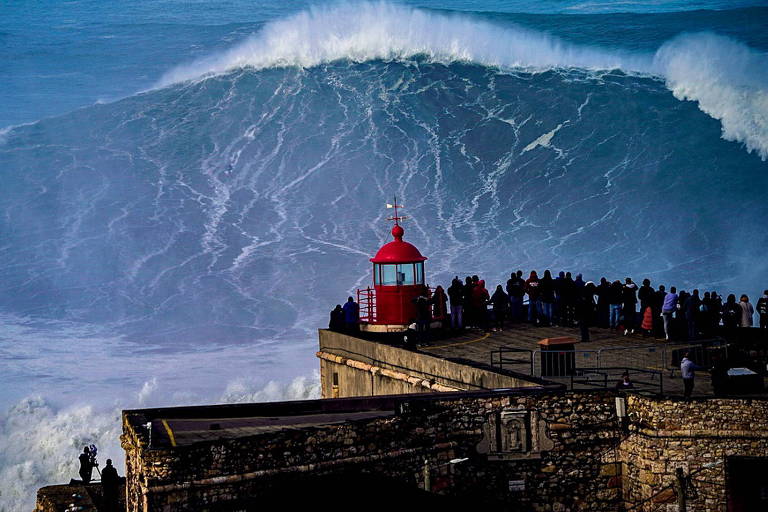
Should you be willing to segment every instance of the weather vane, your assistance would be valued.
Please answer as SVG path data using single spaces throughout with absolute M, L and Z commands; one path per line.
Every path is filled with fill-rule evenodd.
M 395 225 L 399 225 L 399 221 L 409 218 L 405 216 L 398 216 L 398 208 L 404 208 L 404 206 L 397 204 L 396 196 L 393 196 L 393 204 L 387 203 L 386 206 L 387 209 L 394 209 L 394 216 L 388 218 L 387 220 L 395 220 Z

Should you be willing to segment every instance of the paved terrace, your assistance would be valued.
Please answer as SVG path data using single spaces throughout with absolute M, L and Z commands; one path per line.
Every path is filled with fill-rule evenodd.
M 669 342 L 636 334 L 625 336 L 620 332 L 599 328 L 590 328 L 590 342 L 576 343 L 572 355 L 561 352 L 554 356 L 555 364 L 563 364 L 568 357 L 572 358 L 576 369 L 597 369 L 576 372 L 576 376 L 559 377 L 542 374 L 542 356 L 538 342 L 546 338 L 571 337 L 578 342 L 580 335 L 578 328 L 548 327 L 536 327 L 524 323 L 508 326 L 504 331 L 487 333 L 474 329 L 470 329 L 461 334 L 433 341 L 419 347 L 419 351 L 449 360 L 486 364 L 564 384 L 573 389 L 597 389 L 602 386 L 614 387 L 621 377 L 624 368 L 630 368 L 631 377 L 638 389 L 673 396 L 683 396 L 683 385 L 679 369 L 679 358 L 686 349 L 691 351 L 693 360 L 704 367 L 710 365 L 712 353 L 723 350 L 715 347 L 721 340 L 699 340 L 695 343 Z M 698 370 L 693 397 L 713 396 L 709 372 Z M 768 396 L 765 392 L 754 396 Z M 511 348 L 517 351 L 505 351 Z

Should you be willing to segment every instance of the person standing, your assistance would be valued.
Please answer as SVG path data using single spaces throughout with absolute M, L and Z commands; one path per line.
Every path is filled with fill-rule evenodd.
M 433 313 L 432 318 L 440 322 L 442 327 L 447 317 L 447 306 L 448 298 L 442 286 L 438 285 L 431 299 L 431 303 L 433 306 Z
M 681 361 L 681 374 L 684 385 L 684 397 L 686 400 L 690 399 L 694 386 L 695 370 L 703 370 L 704 368 L 697 365 L 690 359 L 690 353 L 687 351 Z
M 453 280 L 451 285 L 448 290 L 448 296 L 450 300 L 451 318 L 451 329 L 463 329 L 463 315 L 464 295 L 463 286 L 457 275 Z
M 509 297 L 503 290 L 502 286 L 499 284 L 490 299 L 492 304 L 495 323 L 495 327 L 494 330 L 502 331 L 507 307 L 509 303 Z
M 539 301 L 539 281 L 538 276 L 535 270 L 532 270 L 528 279 L 525 283 L 525 290 L 528 295 L 529 300 L 528 309 L 528 321 L 533 324 L 538 318 L 537 304 Z
M 759 315 L 759 327 L 762 329 L 768 329 L 768 290 L 765 290 L 763 295 L 758 301 L 756 307 L 757 311 Z
M 89 447 L 85 446 L 83 450 L 83 453 L 79 455 L 79 459 L 80 465 L 79 474 L 84 484 L 88 484 L 92 477 L 92 473 L 94 465 L 92 459 L 90 452 Z
M 743 329 L 744 328 L 752 327 L 753 323 L 753 319 L 754 309 L 747 295 L 743 294 L 740 298 L 739 304 L 742 310 L 740 325 Z
M 623 288 L 620 281 L 616 280 L 611 284 L 609 292 L 610 316 L 609 327 L 614 330 L 618 328 L 623 298 Z
M 636 322 L 637 286 L 630 277 L 626 277 L 622 292 L 623 299 L 622 310 L 624 321 L 624 336 L 634 332 Z
M 742 312 L 740 304 L 736 302 L 735 294 L 729 294 L 723 307 L 722 316 L 723 325 L 726 333 L 726 337 L 732 340 L 735 338 L 736 330 L 740 323 Z
M 666 341 L 670 341 L 670 335 L 673 315 L 677 309 L 678 296 L 676 292 L 676 287 L 672 286 L 669 293 L 665 295 L 662 307 L 662 315 L 664 328 L 664 332 Z
M 431 320 L 431 304 L 429 298 L 422 294 L 412 300 L 416 307 L 416 332 L 417 344 L 422 344 L 426 343 L 429 337 L 429 332 Z
M 594 293 L 595 295 L 595 285 L 591 282 L 587 282 L 583 288 L 578 288 L 575 307 L 575 316 L 579 326 L 581 338 L 581 342 L 590 342 L 589 328 L 592 323 L 595 310 Z
M 342 308 L 344 313 L 345 330 L 348 332 L 356 332 L 359 328 L 359 305 L 354 300 L 352 296 L 349 296 L 347 301 Z
M 638 299 L 640 303 L 640 312 L 644 314 L 645 309 L 652 306 L 653 299 L 655 292 L 651 285 L 651 281 L 647 278 L 643 280 L 642 285 L 638 290 Z
M 341 305 L 337 304 L 334 310 L 332 310 L 330 314 L 329 329 L 330 330 L 338 332 L 343 332 L 345 329 L 345 316 L 344 311 Z
M 118 509 L 118 497 L 120 480 L 117 472 L 113 465 L 111 459 L 106 459 L 106 465 L 101 473 L 101 479 L 103 496 L 104 508 L 106 512 L 116 512 Z
M 700 314 L 701 301 L 699 297 L 699 290 L 694 288 L 692 295 L 688 296 L 685 302 L 684 307 L 686 315 L 687 325 L 687 339 L 690 341 L 694 340 L 697 336 L 697 318 Z
M 487 307 L 490 297 L 485 285 L 485 280 L 478 280 L 476 285 L 472 291 L 472 304 L 477 326 L 485 331 L 487 328 Z
M 473 306 L 473 290 L 474 286 L 471 276 L 466 276 L 464 285 L 463 286 L 463 321 L 465 326 L 470 327 L 476 326 L 475 313 Z
M 659 338 L 664 335 L 664 331 L 663 322 L 659 321 L 662 316 L 662 311 L 665 298 L 667 294 L 664 284 L 658 286 L 658 290 L 654 293 L 652 304 L 652 311 L 654 330 L 654 337 Z
M 549 326 L 553 324 L 553 312 L 555 300 L 555 284 L 549 269 L 544 271 L 544 275 L 539 284 L 539 291 L 542 308 L 541 315 L 543 317 L 545 325 Z
M 576 292 L 577 290 L 575 282 L 572 277 L 571 272 L 566 272 L 564 281 L 563 281 L 561 290 L 564 309 L 564 320 L 562 324 L 563 326 L 572 327 L 575 321 L 575 316 Z
M 598 297 L 597 304 L 597 327 L 608 328 L 609 326 L 609 310 L 610 284 L 605 277 L 602 277 L 596 291 Z
M 523 303 L 523 299 L 525 292 L 525 283 L 521 276 L 523 271 L 519 270 L 515 273 L 512 273 L 509 280 L 507 282 L 507 293 L 510 299 L 510 316 L 512 322 L 520 322 L 521 314 Z

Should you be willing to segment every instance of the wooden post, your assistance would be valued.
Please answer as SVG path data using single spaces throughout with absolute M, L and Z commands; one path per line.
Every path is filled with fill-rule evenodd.
M 677 495 L 678 507 L 678 512 L 687 512 L 686 495 L 686 479 L 682 468 L 678 467 L 676 470 L 676 481 L 675 486 Z

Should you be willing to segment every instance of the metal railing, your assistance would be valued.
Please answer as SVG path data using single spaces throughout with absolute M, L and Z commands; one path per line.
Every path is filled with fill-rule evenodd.
M 359 306 L 360 315 L 360 322 L 367 323 L 376 323 L 376 311 L 375 290 L 370 287 L 357 290 L 357 302 Z
M 652 391 L 661 395 L 664 391 L 663 380 L 663 372 L 655 370 L 621 367 L 605 367 L 601 368 L 579 368 L 572 372 L 570 378 L 570 389 L 577 389 L 578 386 L 609 389 L 607 388 L 618 387 L 617 383 L 621 382 L 625 374 L 629 376 L 632 385 L 631 389 L 635 391 Z
M 599 383 L 601 387 L 607 387 L 611 379 L 619 380 L 624 372 L 640 377 L 642 387 L 651 389 L 658 388 L 658 393 L 663 393 L 663 375 L 668 372 L 671 378 L 679 371 L 681 359 L 686 352 L 690 353 L 691 359 L 701 366 L 712 366 L 715 353 L 727 359 L 728 345 L 721 340 L 703 340 L 697 342 L 638 345 L 621 347 L 608 347 L 597 349 L 551 350 L 533 350 L 510 347 L 502 347 L 491 352 L 491 366 L 518 372 L 541 378 L 569 378 L 571 385 L 583 385 L 593 387 Z
M 534 362 L 534 350 L 513 348 L 509 347 L 501 347 L 500 349 L 491 351 L 491 366 L 494 367 L 504 368 L 504 366 L 524 366 L 532 377 L 535 373 Z

